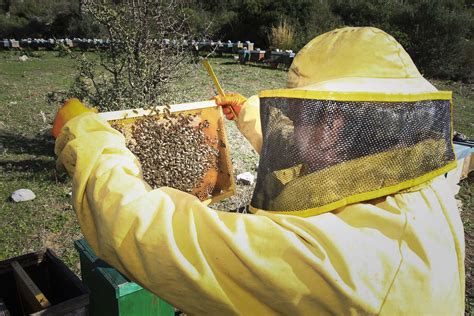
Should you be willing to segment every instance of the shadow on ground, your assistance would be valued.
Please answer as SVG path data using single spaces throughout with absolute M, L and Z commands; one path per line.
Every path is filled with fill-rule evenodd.
M 7 172 L 36 172 L 48 170 L 54 170 L 56 166 L 56 163 L 54 159 L 29 159 L 25 160 L 18 161 L 10 160 L 0 160 L 0 170 Z M 27 176 L 30 177 L 32 176 Z
M 54 139 L 51 135 L 42 134 L 36 135 L 32 137 L 25 136 L 20 134 L 16 134 L 9 131 L 3 130 L 0 129 L 0 154 L 25 154 L 37 156 L 41 156 L 54 157 Z
M 54 153 L 54 138 L 47 134 L 42 134 L 31 136 L 27 136 L 0 129 L 0 172 L 3 173 L 2 178 L 6 179 L 13 176 L 15 179 L 30 180 L 35 176 L 44 177 L 54 182 L 61 180 L 56 171 L 56 161 Z

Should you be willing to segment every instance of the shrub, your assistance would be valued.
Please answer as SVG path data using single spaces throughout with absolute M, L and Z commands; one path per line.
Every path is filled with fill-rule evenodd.
M 407 34 L 411 43 L 407 50 L 421 70 L 428 76 L 447 79 L 458 79 L 467 80 L 466 71 L 463 67 L 461 62 L 466 48 L 465 44 L 467 35 L 473 22 L 468 13 L 463 11 L 463 6 L 455 1 L 420 1 L 413 5 L 411 10 L 405 14 L 409 15 L 399 23 L 395 16 L 392 21 L 398 28 Z
M 78 72 L 70 93 L 97 107 L 102 111 L 117 110 L 127 108 L 150 107 L 171 102 L 173 95 L 172 83 L 183 76 L 193 57 L 185 41 L 189 41 L 191 37 L 187 23 L 187 18 L 183 13 L 182 7 L 175 1 L 133 0 L 114 1 L 90 0 L 84 2 L 84 8 L 91 16 L 104 30 L 109 44 L 105 50 L 100 51 L 95 55 L 82 54 L 78 68 Z
M 466 11 L 463 0 L 445 0 L 433 1 L 425 0 L 411 1 L 389 0 L 384 1 L 376 0 L 352 0 L 346 1 L 334 0 L 332 4 L 333 12 L 340 17 L 342 22 L 346 25 L 355 26 L 373 26 L 378 27 L 395 37 L 408 52 L 422 73 L 427 76 L 439 78 L 468 80 L 472 76 L 464 65 L 468 62 L 469 42 L 474 23 L 470 12 Z

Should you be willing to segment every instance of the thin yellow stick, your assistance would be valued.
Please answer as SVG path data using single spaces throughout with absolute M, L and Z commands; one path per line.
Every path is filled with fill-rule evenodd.
M 225 94 L 209 62 L 207 58 L 206 58 L 202 60 L 202 62 L 204 66 L 212 80 L 216 88 L 219 95 L 223 97 Z M 237 118 L 237 116 L 232 106 L 229 106 L 234 117 L 235 118 Z

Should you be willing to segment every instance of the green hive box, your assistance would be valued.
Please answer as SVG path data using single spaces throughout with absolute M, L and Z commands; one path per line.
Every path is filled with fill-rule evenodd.
M 98 315 L 119 315 L 123 316 L 134 315 L 158 315 L 163 316 L 174 315 L 174 307 L 169 304 L 137 284 L 129 280 L 119 272 L 97 257 L 93 252 L 86 240 L 82 239 L 75 242 L 75 246 L 80 256 L 81 272 L 83 283 L 91 290 L 89 310 L 91 316 Z

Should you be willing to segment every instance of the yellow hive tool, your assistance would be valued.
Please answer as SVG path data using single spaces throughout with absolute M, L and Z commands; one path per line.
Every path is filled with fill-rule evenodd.
M 225 96 L 225 94 L 213 70 L 207 58 L 206 58 L 202 60 L 202 62 L 209 75 L 213 81 L 219 95 L 221 96 Z M 232 106 L 228 106 L 231 110 L 234 117 L 235 118 L 237 118 L 237 116 Z

